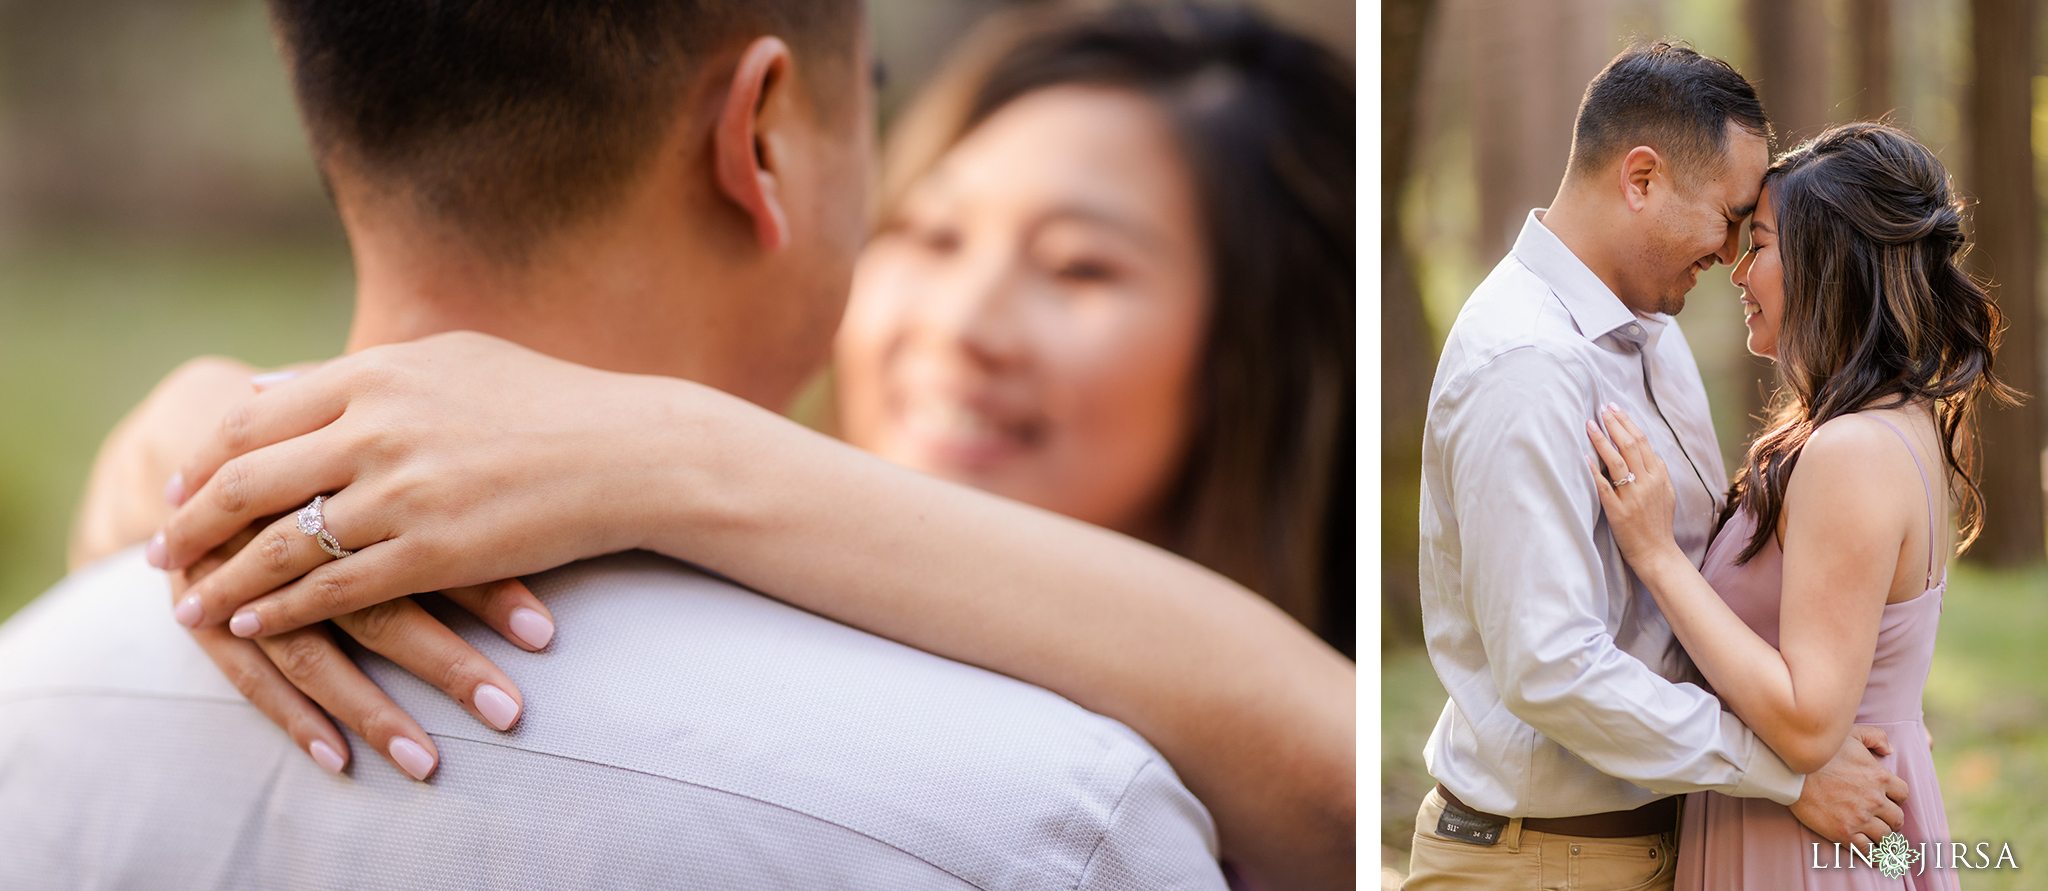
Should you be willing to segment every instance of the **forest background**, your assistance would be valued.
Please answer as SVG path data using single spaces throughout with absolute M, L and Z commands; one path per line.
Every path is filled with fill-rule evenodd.
M 2038 186 L 2048 155 L 2048 72 L 2042 68 L 2043 15 L 2030 0 L 1394 0 L 1382 4 L 1382 524 L 1382 880 L 1394 884 L 1405 870 L 1416 807 L 1431 784 L 1419 752 L 1446 700 L 1421 646 L 1415 556 L 1421 429 L 1438 347 L 1467 295 L 1506 252 L 1529 209 L 1549 202 L 1565 167 L 1575 106 L 1592 76 L 1633 40 L 1675 37 L 1734 64 L 1756 83 L 1785 150 L 1833 123 L 1879 118 L 1907 128 L 1937 152 L 1972 201 L 1973 270 L 1989 281 L 2010 325 L 1996 360 L 2002 375 L 2031 396 L 2020 407 L 1986 413 L 1980 452 L 1988 522 L 1985 535 L 1955 569 L 1925 706 L 1954 839 L 2011 843 L 2022 868 L 1965 874 L 1966 889 L 2039 887 L 2024 878 L 2048 862 L 2048 681 L 2048 569 L 2044 569 L 2044 373 L 2040 306 L 2042 207 Z M 1680 321 L 1700 363 L 1725 457 L 1734 468 L 1776 381 L 1770 364 L 1746 355 L 1737 291 L 1719 266 L 1692 292 Z

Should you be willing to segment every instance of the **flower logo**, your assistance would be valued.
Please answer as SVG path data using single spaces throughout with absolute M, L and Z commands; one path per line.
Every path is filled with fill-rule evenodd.
M 1906 874 L 1911 864 L 1921 859 L 1922 853 L 1908 842 L 1900 832 L 1889 833 L 1879 844 L 1873 846 L 1871 858 L 1881 874 L 1887 878 L 1899 878 Z

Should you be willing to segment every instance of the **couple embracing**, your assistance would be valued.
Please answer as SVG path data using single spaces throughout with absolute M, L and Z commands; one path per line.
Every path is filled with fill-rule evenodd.
M 2000 316 L 1985 290 L 1962 270 L 1962 209 L 1936 156 L 1904 133 L 1882 124 L 1844 124 L 1771 159 L 1769 122 L 1752 86 L 1725 62 L 1663 43 L 1624 51 L 1590 83 L 1577 116 L 1568 173 L 1551 208 L 1532 212 L 1511 252 L 1471 296 L 1449 336 L 1431 392 L 1424 450 L 1421 581 L 1429 657 L 1451 696 L 1425 752 L 1436 785 L 1419 810 L 1409 888 L 1956 888 L 1951 869 L 1814 868 L 1813 848 L 1888 846 L 1949 842 L 1920 705 L 1944 595 L 1947 556 L 1966 545 L 1980 523 L 1977 487 L 1959 459 L 1978 400 L 2011 396 L 1990 367 Z M 1752 353 L 1777 360 L 1783 382 L 1773 414 L 1728 486 L 1698 371 L 1675 316 L 1702 271 L 1733 264 Z M 1751 247 L 1737 252 L 1745 219 Z
M 270 0 L 269 9 L 317 158 L 351 242 L 358 282 L 348 355 L 292 375 L 214 361 L 175 374 L 108 441 L 83 510 L 71 577 L 0 627 L 0 888 L 1334 889 L 1354 874 L 1355 666 L 1310 628 L 1336 629 L 1348 487 L 1355 99 L 1342 61 L 1247 11 L 1196 3 L 1041 4 L 992 21 L 905 112 L 887 158 L 877 232 L 867 214 L 876 78 L 859 0 Z M 845 443 L 778 415 L 831 353 Z

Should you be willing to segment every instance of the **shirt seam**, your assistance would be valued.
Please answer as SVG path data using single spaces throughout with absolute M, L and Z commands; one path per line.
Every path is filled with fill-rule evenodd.
M 1148 758 L 1133 771 L 1104 822 L 1102 832 L 1083 864 L 1078 878 L 1073 888 L 1078 891 L 1092 879 L 1092 868 L 1097 858 L 1117 824 L 1117 819 L 1132 790 L 1137 784 L 1138 779 L 1159 760 L 1156 758 Z
M 630 767 L 566 755 L 523 748 L 489 740 L 429 731 L 429 735 L 438 739 L 476 743 L 544 758 L 574 762 L 638 775 L 652 779 L 701 789 L 781 810 L 870 840 L 926 865 L 980 891 L 988 891 L 987 887 L 887 840 L 818 815 L 786 805 L 705 783 L 681 779 Z M 251 703 L 231 701 L 220 697 L 126 691 L 103 688 L 45 688 L 41 690 L 0 696 L 0 704 L 41 699 L 54 699 L 75 696 L 193 701 L 256 710 Z M 1109 818 L 1111 822 L 1134 781 L 1126 786 Z M 1140 768 L 1140 772 L 1157 759 L 1148 759 Z M 1085 863 L 1081 874 L 1085 877 L 1087 867 Z M 1098 839 L 1096 849 L 1100 847 L 1103 839 Z M 1092 848 L 1089 861 L 1095 856 Z
M 1473 381 L 1492 365 L 1514 353 L 1530 351 L 1550 360 L 1572 377 L 1575 384 L 1590 391 L 1597 400 L 1598 386 L 1598 374 L 1590 374 L 1582 359 L 1556 347 L 1524 337 L 1502 346 L 1458 371 L 1431 401 L 1429 408 L 1434 411 L 1443 401 L 1454 401 L 1469 394 Z

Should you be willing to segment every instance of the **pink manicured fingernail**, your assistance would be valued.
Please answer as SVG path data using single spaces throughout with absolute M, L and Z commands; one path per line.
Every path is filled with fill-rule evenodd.
M 555 626 L 549 619 L 537 611 L 529 608 L 521 607 L 513 611 L 509 620 L 510 628 L 519 639 L 535 649 L 541 649 L 547 646 L 555 631 Z
M 146 548 L 145 556 L 149 565 L 158 569 L 167 569 L 167 546 L 164 533 L 160 531 L 152 537 Z
M 178 602 L 174 610 L 174 618 L 182 625 L 188 628 L 196 628 L 204 616 L 199 597 L 195 595 L 189 595 Z
M 419 744 L 407 738 L 396 736 L 390 745 L 390 754 L 393 760 L 399 764 L 403 770 L 418 780 L 425 780 L 435 766 L 433 757 Z
M 309 752 L 312 758 L 324 769 L 333 774 L 340 774 L 345 766 L 344 758 L 325 742 L 320 740 L 315 740 L 309 744 Z
M 254 611 L 237 613 L 230 620 L 229 629 L 235 636 L 245 638 L 256 636 L 261 631 L 261 622 Z
M 474 697 L 478 710 L 489 723 L 500 731 L 508 730 L 517 719 L 519 712 L 519 705 L 507 694 L 492 684 L 482 684 L 476 689 Z
M 168 505 L 174 507 L 181 506 L 185 499 L 184 483 L 181 471 L 173 474 L 167 482 L 163 491 L 163 496 Z
M 294 370 L 286 370 L 256 375 L 251 378 L 252 387 L 259 393 L 269 388 L 291 380 L 300 376 L 301 372 Z

